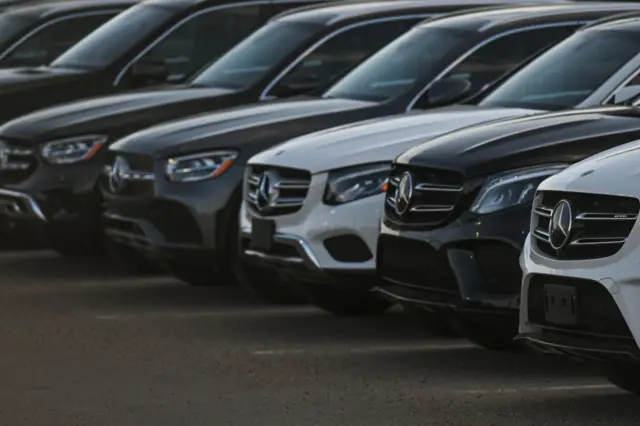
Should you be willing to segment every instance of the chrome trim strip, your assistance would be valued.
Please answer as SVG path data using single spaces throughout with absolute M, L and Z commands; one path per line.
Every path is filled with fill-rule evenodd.
M 316 269 L 321 269 L 320 264 L 307 242 L 302 238 L 294 234 L 276 233 L 273 237 L 274 241 L 282 243 L 294 242 L 295 243 L 294 247 L 301 249 L 308 260 Z M 251 238 L 251 232 L 250 228 L 244 227 L 241 231 L 244 237 Z M 280 260 L 290 258 L 280 256 L 268 255 L 273 259 Z M 306 259 L 300 258 L 302 262 Z M 244 251 L 246 254 L 247 250 Z
M 8 55 L 18 48 L 22 44 L 36 34 L 49 27 L 59 22 L 85 16 L 113 14 L 113 18 L 120 13 L 127 9 L 127 7 L 121 9 L 108 9 L 96 11 L 75 13 L 71 15 L 62 16 L 45 23 L 32 30 L 15 42 L 0 55 L 0 60 L 4 59 Z
M 268 254 L 254 250 L 248 249 L 244 251 L 245 255 L 258 257 L 264 260 L 278 261 L 283 262 L 300 264 L 304 262 L 303 258 L 290 257 L 286 257 Z
M 123 179 L 129 181 L 155 181 L 155 174 L 150 172 L 144 172 L 132 171 L 129 173 L 123 173 L 122 176 Z M 110 174 L 113 168 L 109 165 L 105 165 L 103 171 L 106 175 Z
M 440 184 L 422 183 L 415 186 L 414 189 L 421 191 L 447 192 L 460 192 L 464 189 L 462 187 L 454 185 Z
M 622 237 L 590 237 L 588 238 L 583 238 L 573 241 L 568 245 L 573 246 L 585 246 L 611 244 L 623 244 L 626 242 L 626 238 Z
M 574 218 L 577 220 L 590 220 L 603 221 L 601 220 L 617 221 L 636 220 L 639 214 L 627 213 L 595 213 L 587 212 L 579 214 Z
M 538 29 L 558 27 L 579 26 L 593 21 L 566 21 L 564 22 L 560 22 L 548 24 L 535 25 L 527 27 L 523 27 L 503 32 L 486 39 L 467 51 L 450 64 L 439 74 L 428 83 L 409 103 L 405 111 L 410 111 L 427 90 L 433 85 L 433 83 L 441 79 L 467 58 L 486 45 L 500 38 L 513 34 Z
M 453 210 L 455 206 L 433 205 L 417 205 L 409 209 L 412 212 L 426 213 L 433 212 L 448 212 Z
M 534 213 L 540 216 L 545 217 L 551 217 L 553 209 L 548 208 L 543 206 L 539 206 L 534 209 Z
M 536 229 L 532 232 L 532 236 L 533 236 L 537 239 L 542 241 L 546 243 L 549 243 L 549 236 L 547 232 L 537 229 Z
M 46 222 L 47 218 L 46 217 L 37 203 L 34 198 L 30 195 L 23 193 L 4 189 L 0 189 L 0 196 L 11 197 L 26 201 L 31 211 L 36 217 L 42 221 Z
M 176 30 L 185 23 L 203 14 L 213 11 L 245 6 L 265 4 L 271 4 L 272 1 L 262 1 L 253 1 L 233 3 L 215 6 L 200 10 L 182 19 L 167 30 L 158 37 L 150 44 L 134 57 L 131 61 L 127 63 L 117 75 L 112 85 L 117 86 L 125 74 L 129 69 L 135 63 L 158 44 L 163 41 Z M 263 23 L 266 24 L 268 20 Z
M 260 95 L 259 100 L 264 100 L 275 99 L 276 97 L 268 94 L 273 88 L 279 82 L 295 67 L 320 46 L 334 37 L 346 31 L 363 26 L 375 23 L 399 20 L 416 19 L 414 18 L 425 19 L 440 16 L 442 14 L 425 13 L 423 14 L 416 14 L 382 18 L 373 19 L 352 24 L 338 29 L 319 40 L 302 53 L 280 72 L 265 88 Z

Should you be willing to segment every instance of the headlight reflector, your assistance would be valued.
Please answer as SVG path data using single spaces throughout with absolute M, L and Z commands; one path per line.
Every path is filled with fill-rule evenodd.
M 361 166 L 340 170 L 330 171 L 323 201 L 329 205 L 338 205 L 381 193 L 386 192 L 390 168 L 390 164 L 369 164 L 371 165 Z
M 168 159 L 165 168 L 165 175 L 170 181 L 179 182 L 196 182 L 216 177 L 222 175 L 232 164 L 237 157 L 238 153 L 234 151 L 212 151 L 171 158 Z
M 86 160 L 94 156 L 103 145 L 107 141 L 108 137 L 104 135 L 86 135 L 52 141 L 43 145 L 41 149 L 41 156 L 48 162 L 54 164 L 70 164 Z
M 558 173 L 567 167 L 567 165 L 549 165 L 547 166 L 506 172 L 490 177 L 487 182 L 483 186 L 470 209 L 472 213 L 484 214 L 491 213 L 520 205 L 524 205 L 532 202 L 537 188 L 541 182 L 550 176 Z

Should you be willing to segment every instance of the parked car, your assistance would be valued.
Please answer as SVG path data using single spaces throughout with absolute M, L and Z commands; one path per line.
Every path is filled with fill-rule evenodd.
M 640 394 L 640 369 L 639 362 L 640 320 L 637 299 L 639 233 L 637 219 L 640 212 L 640 194 L 637 187 L 637 165 L 640 158 L 640 144 L 636 141 L 601 153 L 581 162 L 542 182 L 535 196 L 530 232 L 524 245 L 521 260 L 524 275 L 521 295 L 520 332 L 518 339 L 544 352 L 578 357 L 602 363 L 602 370 L 612 383 L 630 392 Z M 598 139 L 605 138 L 608 131 L 616 139 L 618 129 L 630 136 L 631 126 L 616 127 L 620 117 L 602 117 Z M 636 138 L 639 133 L 636 122 Z
M 640 138 L 640 118 L 636 107 L 602 107 L 597 108 L 537 115 L 478 125 L 447 134 L 405 152 L 393 162 L 378 245 L 377 270 L 383 281 L 376 290 L 396 301 L 437 312 L 472 341 L 491 349 L 511 348 L 518 329 L 518 315 L 522 274 L 518 260 L 530 223 L 530 212 L 536 188 L 544 179 L 562 170 L 567 166 L 604 150 Z M 587 246 L 574 247 L 577 252 L 615 249 L 615 244 L 597 247 L 595 240 Z M 595 219 L 588 224 L 616 233 L 611 221 L 599 222 Z M 544 207 L 551 210 L 556 204 L 545 200 Z M 555 251 L 549 247 L 545 247 L 549 254 Z
M 0 128 L 0 138 L 6 142 L 5 153 L 18 148 L 23 155 L 13 155 L 4 168 L 0 163 L 0 199 L 17 201 L 28 195 L 43 213 L 41 217 L 32 210 L 7 213 L 12 219 L 4 221 L 9 234 L 24 239 L 27 234 L 47 238 L 58 252 L 69 254 L 85 254 L 103 247 L 101 200 L 97 182 L 105 164 L 109 143 L 136 131 L 159 123 L 201 113 L 276 97 L 281 98 L 308 91 L 329 83 L 335 76 L 345 72 L 420 21 L 433 15 L 477 5 L 465 2 L 399 0 L 395 1 L 360 3 L 344 3 L 334 6 L 315 6 L 280 15 L 255 32 L 197 75 L 186 84 L 79 101 L 39 111 L 9 122 Z M 29 163 L 28 167 L 21 169 L 15 165 Z M 64 184 L 57 176 L 65 175 Z
M 87 97 L 104 95 L 154 84 L 175 83 L 183 81 L 259 27 L 270 17 L 291 7 L 309 3 L 303 0 L 294 4 L 285 0 L 239 2 L 219 0 L 147 0 L 128 9 L 89 34 L 47 66 L 35 68 L 0 69 L 0 123 L 42 108 Z
M 238 214 L 242 198 L 242 179 L 246 162 L 254 154 L 296 136 L 339 125 L 418 108 L 427 108 L 452 102 L 477 90 L 544 46 L 564 38 L 584 22 L 617 10 L 623 10 L 623 6 L 560 6 L 499 8 L 434 19 L 416 27 L 368 59 L 320 95 L 228 110 L 151 128 L 116 142 L 110 149 L 114 159 L 110 172 L 110 183 L 103 192 L 106 203 L 106 233 L 121 246 L 133 247 L 139 254 L 166 260 L 175 275 L 193 284 L 224 284 L 230 280 L 215 278 L 213 267 L 234 268 L 243 283 L 276 300 L 289 299 L 277 283 L 260 276 L 259 284 L 247 278 L 238 253 Z M 147 182 L 129 182 L 121 176 L 142 173 L 149 178 Z M 472 84 L 464 83 L 461 91 L 457 80 L 451 76 L 469 73 Z M 439 89 L 432 83 L 438 78 L 443 79 Z M 131 172 L 121 172 L 123 163 Z M 128 252 L 127 259 L 135 258 Z
M 137 0 L 64 0 L 66 1 L 26 2 L 26 6 L 18 7 L 13 7 L 0 14 L 0 67 L 3 68 L 44 65 L 49 63 L 104 23 L 131 6 L 140 2 Z
M 278 273 L 277 281 L 303 293 L 317 306 L 338 315 L 359 315 L 379 313 L 390 305 L 369 291 L 375 284 L 375 256 L 380 216 L 384 206 L 385 191 L 391 161 L 406 150 L 445 133 L 475 124 L 501 118 L 521 116 L 543 111 L 549 107 L 542 100 L 546 97 L 558 99 L 558 94 L 572 93 L 578 81 L 586 96 L 567 98 L 553 109 L 601 104 L 613 98 L 626 99 L 629 93 L 638 93 L 640 88 L 627 85 L 628 72 L 616 75 L 616 71 L 640 51 L 630 43 L 626 51 L 615 37 L 604 44 L 592 43 L 593 31 L 601 31 L 605 23 L 601 22 L 574 35 L 515 72 L 487 97 L 502 99 L 496 106 L 488 101 L 479 101 L 481 107 L 464 105 L 442 108 L 427 112 L 370 120 L 302 136 L 258 154 L 249 160 L 240 223 L 244 238 L 243 251 L 254 267 L 261 268 L 260 275 Z M 274 230 L 272 250 L 256 247 L 251 235 L 252 221 L 271 221 Z M 437 330 L 446 329 L 446 322 L 437 320 L 438 315 L 405 304 L 410 312 Z M 278 185 L 290 183 L 283 175 L 295 172 L 305 179 L 305 189 L 290 191 L 278 190 Z M 519 105 L 522 88 L 537 89 L 542 104 Z M 616 46 L 617 50 L 611 52 L 612 61 L 603 59 L 603 50 Z M 628 17 L 616 17 L 617 23 L 626 25 Z M 582 67 L 593 67 L 590 80 Z M 599 92 L 597 96 L 586 97 L 590 92 Z M 533 79 L 537 74 L 551 78 Z

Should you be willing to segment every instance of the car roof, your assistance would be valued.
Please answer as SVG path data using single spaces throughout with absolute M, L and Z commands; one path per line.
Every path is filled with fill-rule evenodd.
M 66 14 L 81 11 L 89 11 L 95 9 L 104 9 L 105 7 L 124 8 L 140 3 L 143 0 L 50 0 L 39 2 L 29 2 L 23 6 L 19 5 L 12 5 L 8 9 L 3 9 L 3 13 L 20 15 L 33 17 L 35 19 L 43 18 L 51 15 Z
M 640 32 L 640 12 L 636 14 L 627 14 L 619 16 L 615 16 L 610 18 L 596 22 L 589 26 L 584 28 L 584 30 L 596 29 L 599 30 L 613 30 L 631 32 Z
M 508 6 L 497 8 L 466 11 L 425 21 L 419 25 L 441 26 L 454 27 L 479 32 L 494 33 L 522 27 L 559 22 L 574 21 L 579 22 L 585 19 L 596 19 L 610 17 L 612 12 L 622 14 L 632 11 L 640 12 L 640 3 L 606 2 L 590 2 L 588 3 L 558 4 L 538 5 Z
M 361 20 L 367 18 L 390 16 L 410 12 L 426 13 L 431 12 L 435 14 L 442 13 L 448 13 L 478 8 L 497 7 L 513 4 L 523 4 L 522 0 L 370 0 L 368 1 L 341 1 L 334 4 L 322 4 L 294 9 L 282 13 L 271 19 L 304 21 L 327 25 L 341 24 L 346 21 Z M 529 3 L 559 3 L 563 4 L 571 2 L 564 0 L 550 0 L 538 2 L 534 1 Z

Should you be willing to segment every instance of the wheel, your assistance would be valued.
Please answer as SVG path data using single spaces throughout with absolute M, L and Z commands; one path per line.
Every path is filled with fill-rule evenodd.
M 621 364 L 614 364 L 605 366 L 605 376 L 611 383 L 628 392 L 640 395 L 640 368 L 636 366 Z
M 114 260 L 118 265 L 127 272 L 134 274 L 156 274 L 166 272 L 166 270 L 159 264 L 153 260 L 145 257 L 140 254 L 134 249 L 125 245 L 111 241 L 107 241 L 105 244 L 107 252 L 110 258 Z
M 494 324 L 484 324 L 458 318 L 454 320 L 454 326 L 460 334 L 475 344 L 490 350 L 499 351 L 511 351 L 519 348 L 519 345 L 513 340 L 517 334 L 517 328 L 511 328 L 502 326 L 498 326 Z
M 440 337 L 459 337 L 460 335 L 452 326 L 444 314 L 422 309 L 409 305 L 402 305 L 405 313 L 412 321 L 416 322 L 419 326 L 430 334 Z
M 349 292 L 327 286 L 315 285 L 305 286 L 302 291 L 312 304 L 336 316 L 345 317 L 357 317 L 377 315 L 381 314 L 388 310 L 393 304 L 368 291 L 354 292 Z

